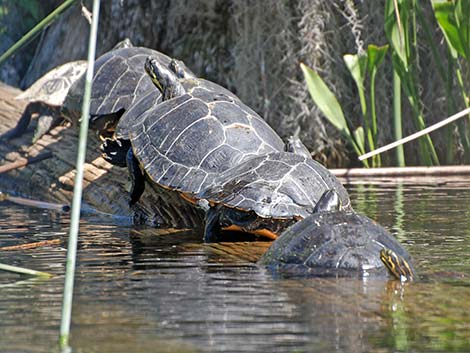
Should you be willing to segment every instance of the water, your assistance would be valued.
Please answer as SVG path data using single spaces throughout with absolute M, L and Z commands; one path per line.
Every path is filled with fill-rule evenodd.
M 155 235 L 149 229 L 139 229 L 113 224 L 112 220 L 82 219 L 79 243 L 71 343 L 74 352 L 391 352 L 470 352 L 470 186 L 432 185 L 386 185 L 349 186 L 355 209 L 368 215 L 390 229 L 411 253 L 422 281 L 402 285 L 395 281 L 346 279 L 274 279 L 263 269 L 246 260 L 250 255 L 262 252 L 268 244 L 258 242 L 243 248 L 246 254 L 234 256 L 238 245 L 211 246 L 200 244 L 201 234 L 197 232 Z M 59 327 L 68 220 L 48 211 L 27 209 L 2 202 L 0 206 L 0 247 L 50 239 L 61 239 L 63 244 L 28 250 L 0 252 L 0 262 L 51 272 L 57 276 L 48 280 L 39 280 L 0 271 L 0 352 L 56 352 Z

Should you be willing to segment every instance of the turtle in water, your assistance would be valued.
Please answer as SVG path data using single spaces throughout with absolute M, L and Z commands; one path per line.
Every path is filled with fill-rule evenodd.
M 172 59 L 164 54 L 152 49 L 141 47 L 134 47 L 129 44 L 116 48 L 100 56 L 95 63 L 90 104 L 90 127 L 98 132 L 101 137 L 110 137 L 114 132 L 116 125 L 123 113 L 139 99 L 150 92 L 152 97 L 156 101 L 161 101 L 161 93 L 155 89 L 151 80 L 143 69 L 146 58 L 151 54 L 162 66 L 168 66 Z M 70 88 L 62 109 L 64 115 L 73 123 L 77 123 L 80 117 L 85 83 L 85 75 Z M 187 76 L 194 75 L 182 62 L 179 69 Z
M 351 211 L 317 212 L 291 226 L 277 238 L 257 263 L 266 267 L 276 273 L 300 276 L 356 276 L 360 277 L 373 276 L 385 277 L 390 276 L 402 280 L 413 280 L 416 276 L 409 254 L 387 230 L 369 218 Z M 319 203 L 330 202 L 334 192 L 321 199 Z
M 195 203 L 195 195 L 212 183 L 213 179 L 221 173 L 234 166 L 258 155 L 276 151 L 282 151 L 285 147 L 283 141 L 265 121 L 229 91 L 209 81 L 193 78 L 182 80 L 174 71 L 149 57 L 144 67 L 163 95 L 165 101 L 154 105 L 139 116 L 123 116 L 119 122 L 124 125 L 129 118 L 132 122 L 129 134 L 132 147 L 127 154 L 127 162 L 133 183 L 131 194 L 131 204 L 137 202 L 144 189 L 144 171 L 152 182 L 164 188 L 176 191 L 189 201 Z M 104 150 L 105 157 L 107 153 L 105 145 Z
M 225 171 L 215 178 L 212 184 L 201 192 L 197 197 L 202 200 L 206 200 L 211 207 L 207 208 L 204 240 L 209 241 L 217 241 L 220 236 L 221 230 L 237 230 L 276 239 L 282 231 L 294 223 L 320 210 L 329 210 L 333 209 L 352 210 L 350 200 L 347 192 L 343 186 L 331 172 L 308 156 L 286 152 L 274 152 L 256 156 Z M 318 201 L 323 197 L 324 201 L 318 206 Z
M 60 111 L 63 103 L 72 84 L 80 78 L 86 70 L 87 65 L 86 61 L 75 61 L 66 63 L 55 68 L 44 75 L 25 91 L 14 98 L 20 100 L 25 100 L 29 102 L 26 107 L 20 119 L 15 127 L 1 136 L 0 139 L 9 140 L 23 135 L 30 123 L 32 118 L 38 116 L 38 121 L 36 130 L 34 133 L 32 141 L 34 143 L 42 136 L 53 127 L 59 124 L 62 120 Z

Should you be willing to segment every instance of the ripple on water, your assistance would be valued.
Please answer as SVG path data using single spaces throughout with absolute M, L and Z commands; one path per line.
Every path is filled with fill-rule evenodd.
M 236 245 L 228 251 L 200 244 L 201 234 L 197 232 L 184 232 L 165 234 L 85 218 L 81 222 L 73 313 L 72 344 L 76 352 L 274 352 L 455 351 L 469 351 L 470 256 L 469 217 L 470 191 L 441 187 L 426 187 L 386 185 L 350 187 L 355 209 L 378 221 L 396 235 L 413 256 L 424 281 L 404 285 L 370 279 L 320 278 L 304 280 L 274 279 L 265 270 L 246 260 L 250 256 L 236 252 Z M 68 229 L 68 219 L 47 212 L 0 204 L 0 246 L 4 246 L 51 239 L 60 239 L 62 244 L 35 249 L 0 253 L 0 261 L 54 273 L 56 277 L 49 280 L 36 280 L 0 272 L 0 347 L 5 351 L 48 352 L 55 350 L 59 322 Z M 253 243 L 251 251 L 263 252 L 267 245 Z

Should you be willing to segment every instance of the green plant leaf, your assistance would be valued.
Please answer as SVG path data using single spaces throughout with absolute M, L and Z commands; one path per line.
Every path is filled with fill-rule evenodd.
M 398 56 L 405 68 L 408 68 L 409 64 L 408 53 L 407 54 L 408 46 L 407 36 L 408 30 L 408 23 L 409 11 L 406 5 L 405 0 L 397 0 L 399 14 L 401 27 L 399 26 L 397 18 L 396 11 L 394 4 L 394 0 L 387 0 L 385 7 L 385 32 L 389 42 Z
M 355 82 L 359 89 L 364 90 L 364 83 L 367 65 L 367 54 L 347 54 L 343 56 L 343 59 Z
M 309 92 L 313 100 L 318 107 L 329 121 L 334 126 L 347 136 L 351 137 L 349 129 L 341 107 L 335 96 L 316 72 L 304 64 L 302 62 L 300 65 L 306 81 Z
M 361 154 L 365 154 L 365 137 L 364 130 L 362 126 L 359 126 L 353 133 L 355 141 L 361 153 Z
M 434 0 L 432 3 L 433 8 L 436 19 L 445 37 L 453 57 L 456 59 L 458 54 L 467 59 L 469 58 L 470 46 L 469 30 L 468 17 L 464 16 L 470 16 L 470 7 L 468 1 L 458 1 L 457 3 L 445 1 L 438 1 Z
M 368 57 L 367 65 L 368 71 L 371 76 L 374 70 L 375 72 L 377 69 L 382 63 L 387 53 L 389 46 L 390 45 L 379 46 L 373 45 L 369 45 L 367 51 L 367 59 Z
M 366 101 L 365 94 L 364 82 L 366 77 L 367 63 L 367 53 L 361 54 L 347 54 L 342 57 L 353 78 L 356 84 L 358 90 L 363 118 L 366 119 L 367 107 Z

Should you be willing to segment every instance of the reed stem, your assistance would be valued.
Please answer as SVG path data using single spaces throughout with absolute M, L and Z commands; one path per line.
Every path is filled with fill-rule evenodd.
M 78 236 L 80 215 L 82 192 L 82 186 L 87 139 L 90 105 L 90 101 L 93 75 L 97 36 L 100 0 L 94 0 L 93 3 L 91 31 L 90 32 L 88 52 L 88 63 L 82 109 L 77 160 L 76 165 L 76 173 L 74 187 L 69 237 L 65 280 L 60 331 L 60 347 L 63 349 L 69 347 L 70 329 L 74 279 Z
M 75 2 L 78 0 L 66 0 L 52 12 L 34 27 L 4 53 L 0 57 L 0 65 L 8 59 L 12 55 L 22 47 L 31 41 L 37 35 L 47 26 L 57 19 L 59 15 L 69 8 Z
M 53 275 L 49 273 L 45 272 L 38 271 L 20 267 L 4 264 L 0 264 L 0 270 L 3 270 L 16 273 L 36 276 L 43 277 L 53 277 Z
M 402 125 L 401 102 L 401 86 L 400 77 L 394 69 L 393 76 L 393 118 L 394 134 L 395 140 L 401 140 L 403 136 L 402 133 Z M 397 164 L 398 167 L 405 167 L 404 149 L 402 145 L 398 145 L 396 150 L 396 154 Z

